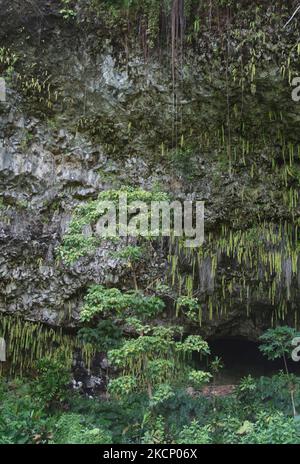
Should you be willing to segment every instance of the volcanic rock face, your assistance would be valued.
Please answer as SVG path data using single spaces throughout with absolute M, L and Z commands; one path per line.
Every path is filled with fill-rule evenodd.
M 273 129 L 267 124 L 270 138 L 255 147 L 245 139 L 235 139 L 235 122 L 231 121 L 231 166 L 223 160 L 228 146 L 220 148 L 219 142 L 228 124 L 227 107 L 237 97 L 220 71 L 208 80 L 211 69 L 204 67 L 197 51 L 186 48 L 187 62 L 176 84 L 176 98 L 167 51 L 154 52 L 146 58 L 135 48 L 128 54 L 105 35 L 97 21 L 91 25 L 62 19 L 58 2 L 41 1 L 37 10 L 32 2 L 13 2 L 2 10 L 0 43 L 8 57 L 17 54 L 13 71 L 1 64 L 7 83 L 7 102 L 0 104 L 0 311 L 55 325 L 76 326 L 84 294 L 89 284 L 100 283 L 127 288 L 129 270 L 117 259 L 111 256 L 112 244 L 106 243 L 92 255 L 71 266 L 58 262 L 56 253 L 75 206 L 81 202 L 96 198 L 100 191 L 131 184 L 146 189 L 162 188 L 178 199 L 197 199 L 206 201 L 206 231 L 213 234 L 211 251 L 201 258 L 193 278 L 197 295 L 203 303 L 203 319 L 201 327 L 195 321 L 186 328 L 210 336 L 233 335 L 256 339 L 272 318 L 293 321 L 298 310 L 300 276 L 297 249 L 297 232 L 294 228 L 299 211 L 298 202 L 288 209 L 286 195 L 293 197 L 294 184 L 283 183 L 282 143 L 272 138 Z M 291 124 L 286 134 L 287 138 L 297 121 L 289 100 L 289 90 L 278 80 L 278 67 L 274 63 L 260 78 L 261 87 L 265 89 L 263 100 L 258 88 L 246 97 L 248 126 L 253 129 L 253 140 L 258 138 L 257 107 L 261 116 L 272 104 L 276 111 L 283 104 Z M 157 251 L 150 262 L 141 266 L 139 279 L 142 287 L 165 272 L 167 253 Z M 251 259 L 246 248 L 258 240 L 265 254 Z M 255 224 L 256 236 L 250 234 L 235 241 L 236 231 L 251 230 Z M 181 273 L 186 283 L 189 266 L 185 270 L 183 257 L 175 281 Z M 241 143 L 246 154 L 241 159 L 234 155 L 234 147 Z M 258 216 L 263 224 L 271 224 L 268 235 L 256 226 Z M 202 47 L 208 47 L 209 36 L 204 36 Z M 280 223 L 289 238 L 281 237 Z M 272 263 L 279 254 L 281 264 Z M 222 237 L 230 244 L 228 250 L 222 241 Z M 283 309 L 277 310 L 282 301 L 286 303 Z M 291 173 L 296 184 L 298 173 Z M 232 50 L 237 45 L 232 38 Z

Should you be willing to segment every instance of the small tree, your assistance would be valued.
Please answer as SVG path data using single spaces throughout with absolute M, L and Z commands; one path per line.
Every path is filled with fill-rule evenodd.
M 295 329 L 286 326 L 282 326 L 274 329 L 269 329 L 260 337 L 261 343 L 260 350 L 269 360 L 273 360 L 282 358 L 283 360 L 285 371 L 289 379 L 290 376 L 287 363 L 287 359 L 291 357 L 292 351 L 293 349 L 292 340 L 297 337 L 297 333 Z M 293 411 L 294 416 L 298 415 L 295 408 L 294 393 L 294 386 L 290 383 L 290 392 Z
M 122 375 L 116 379 L 111 380 L 109 384 L 109 391 L 118 397 L 123 397 L 134 390 L 147 391 L 150 400 L 153 396 L 153 388 L 163 384 L 168 384 L 181 377 L 187 379 L 190 371 L 186 363 L 182 362 L 187 356 L 194 352 L 205 354 L 209 354 L 209 348 L 206 342 L 199 336 L 189 336 L 183 341 L 176 341 L 176 337 L 182 328 L 177 327 L 147 326 L 142 326 L 137 320 L 130 323 L 135 325 L 135 329 L 139 334 L 138 338 L 125 341 L 121 348 L 110 351 L 108 355 L 111 363 L 122 371 Z M 166 387 L 163 392 L 165 395 Z
M 213 381 L 213 387 L 215 387 L 217 378 L 219 373 L 223 369 L 224 365 L 221 358 L 217 356 L 210 362 L 210 369 L 212 373 Z M 213 403 L 214 411 L 216 408 L 216 398 L 214 395 L 213 399 Z
M 210 363 L 210 368 L 213 375 L 214 384 L 216 380 L 218 375 L 220 372 L 224 367 L 224 365 L 222 360 L 220 357 L 216 356 Z

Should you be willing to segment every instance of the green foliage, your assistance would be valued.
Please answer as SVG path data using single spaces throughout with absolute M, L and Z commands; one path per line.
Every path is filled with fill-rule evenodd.
M 286 358 L 291 356 L 293 347 L 292 342 L 294 338 L 298 336 L 298 335 L 295 329 L 285 326 L 282 327 L 278 327 L 274 329 L 270 329 L 263 334 L 260 338 L 262 341 L 262 345 L 260 348 L 264 355 L 266 355 L 268 359 L 273 360 L 273 359 L 282 358 L 284 362 L 285 372 L 289 378 L 289 372 Z M 298 415 L 297 414 L 295 404 L 294 387 L 293 383 L 290 382 L 289 386 L 292 408 L 294 416 Z
M 159 407 L 165 402 L 175 397 L 175 393 L 174 390 L 171 385 L 170 385 L 166 383 L 160 383 L 155 389 L 149 403 L 149 407 L 151 408 L 155 407 Z
M 87 322 L 93 319 L 95 316 L 108 317 L 116 316 L 124 319 L 130 315 L 135 315 L 146 318 L 154 317 L 164 310 L 164 303 L 160 298 L 153 296 L 145 296 L 138 292 L 123 292 L 118 289 L 114 288 L 109 289 L 99 285 L 95 285 L 89 288 L 87 295 L 85 297 L 85 303 L 81 311 L 80 317 L 83 322 Z
M 56 403 L 61 403 L 67 399 L 67 385 L 70 381 L 70 373 L 67 369 L 63 359 L 52 359 L 46 357 L 37 362 L 36 368 L 37 370 L 37 376 L 33 384 L 33 390 L 37 400 L 41 402 L 41 404 L 48 407 L 52 407 Z
M 107 352 L 110 349 L 117 347 L 120 343 L 122 338 L 122 331 L 113 321 L 109 320 L 99 321 L 95 328 L 85 327 L 81 328 L 78 332 L 78 336 L 84 343 L 88 343 L 92 345 L 99 351 Z
M 141 433 L 141 424 L 143 420 L 144 408 L 147 399 L 143 396 L 134 393 L 126 397 L 126 401 L 121 401 L 110 398 L 105 401 L 101 398 L 96 397 L 92 399 L 78 394 L 69 396 L 69 406 L 71 411 L 84 417 L 88 428 L 100 428 L 110 432 L 114 443 L 132 443 L 140 441 Z
M 61 330 L 56 330 L 44 324 L 27 321 L 20 317 L 4 316 L 3 314 L 0 319 L 0 336 L 4 338 L 7 342 L 7 358 L 9 362 L 7 369 L 10 375 L 16 375 L 21 376 L 35 368 L 36 362 L 45 356 L 54 359 L 63 357 L 63 362 L 66 367 L 71 367 L 72 358 L 74 350 L 78 349 L 82 351 L 85 356 L 86 362 L 90 361 L 91 350 L 89 353 L 87 344 L 84 346 L 76 337 L 66 334 Z
M 243 437 L 241 442 L 245 444 L 300 444 L 300 431 L 295 420 L 292 418 L 285 417 L 282 413 L 278 412 L 271 415 L 267 413 L 263 412 L 258 415 L 258 420 L 251 426 L 242 431 Z
M 153 359 L 148 362 L 147 367 L 147 375 L 151 383 L 151 384 L 158 385 L 165 379 L 169 379 L 175 371 L 175 362 L 171 359 Z
M 224 367 L 222 359 L 220 357 L 216 356 L 210 363 L 210 370 L 212 371 L 213 375 L 217 375 L 223 368 Z
M 140 328 L 141 332 L 138 338 L 125 341 L 119 349 L 111 350 L 108 354 L 111 364 L 122 370 L 122 372 L 136 380 L 135 386 L 142 391 L 147 389 L 151 401 L 154 387 L 158 388 L 161 383 L 170 383 L 174 378 L 183 379 L 187 374 L 187 366 L 183 366 L 182 361 L 185 356 L 193 352 L 197 352 L 203 354 L 209 354 L 209 349 L 207 343 L 199 336 L 188 336 L 184 342 L 176 341 L 174 337 L 178 328 L 165 327 L 145 326 Z
M 15 66 L 18 60 L 17 54 L 12 51 L 11 49 L 4 47 L 0 47 L 0 75 L 10 82 L 15 71 Z
M 128 246 L 115 254 L 116 256 L 126 260 L 129 262 L 127 263 L 133 263 L 137 262 L 141 260 L 145 251 L 142 247 L 134 246 Z
M 240 443 L 241 439 L 241 434 L 250 431 L 252 428 L 252 424 L 245 420 L 237 414 L 228 413 L 224 412 L 219 418 L 219 422 L 217 423 L 216 432 L 218 442 L 224 444 L 236 444 Z
M 129 375 L 125 375 L 119 377 L 115 379 L 112 379 L 109 381 L 108 390 L 109 393 L 117 398 L 121 399 L 125 397 L 131 393 L 135 390 L 137 386 L 137 382 L 134 376 Z
M 178 316 L 180 312 L 180 310 L 184 310 L 184 313 L 189 320 L 196 321 L 201 320 L 201 307 L 199 303 L 198 299 L 186 296 L 181 296 L 177 299 L 176 304 L 176 315 Z
M 98 428 L 88 429 L 84 416 L 72 413 L 67 414 L 62 414 L 57 422 L 55 429 L 54 436 L 54 440 L 53 440 L 55 444 L 108 444 L 112 443 L 112 438 L 108 431 Z
M 291 310 L 291 301 L 297 298 L 294 285 L 281 285 L 285 281 L 283 264 L 286 260 L 292 264 L 292 280 L 296 279 L 297 273 L 298 247 L 297 230 L 298 226 L 285 222 L 278 226 L 260 221 L 256 226 L 246 230 L 241 229 L 233 231 L 231 227 L 224 225 L 220 231 L 207 234 L 206 243 L 199 249 L 191 250 L 177 244 L 169 254 L 170 269 L 167 282 L 172 288 L 180 289 L 180 294 L 184 295 L 182 302 L 179 297 L 180 313 L 177 305 L 177 314 L 188 316 L 194 322 L 198 319 L 200 326 L 204 320 L 217 320 L 223 315 L 228 313 L 236 297 L 232 298 L 233 293 L 239 287 L 240 298 L 248 302 L 245 309 L 248 315 L 251 311 L 251 306 L 247 294 L 260 298 L 264 295 L 273 307 L 272 311 L 265 313 L 269 319 L 271 326 L 286 319 Z M 214 292 L 205 292 L 206 303 L 202 297 L 197 310 L 197 296 L 202 291 L 196 282 L 203 277 L 202 266 L 210 262 L 210 278 L 214 284 Z M 221 256 L 226 256 L 230 263 L 234 259 L 238 264 L 238 272 L 222 274 L 222 261 Z M 181 262 L 192 271 L 188 273 L 183 272 Z M 260 280 L 259 286 L 255 285 L 251 277 L 254 273 L 256 282 Z M 197 262 L 200 266 L 197 272 Z M 263 268 L 263 277 L 261 274 Z
M 130 268 L 132 272 L 133 281 L 134 287 L 136 291 L 138 290 L 136 274 L 136 269 L 138 264 L 142 259 L 142 258 L 146 256 L 146 251 L 145 247 L 128 245 L 128 246 L 122 249 L 114 254 L 115 256 L 124 260 L 126 260 L 128 268 Z
M 61 101 L 61 94 L 60 89 L 57 83 L 54 83 L 54 80 L 49 70 L 37 67 L 37 62 L 25 62 L 26 55 L 20 55 L 18 60 L 15 63 L 15 70 L 12 74 L 10 79 L 12 88 L 16 89 L 23 96 L 23 105 L 26 107 L 30 107 L 31 112 L 35 114 L 41 118 L 50 117 L 53 113 L 57 104 Z
M 139 188 L 128 187 L 124 187 L 118 190 L 107 190 L 100 193 L 97 199 L 78 206 L 74 211 L 73 217 L 69 225 L 68 230 L 64 237 L 62 245 L 58 249 L 58 254 L 63 261 L 70 264 L 82 257 L 92 253 L 101 242 L 101 237 L 85 233 L 86 227 L 94 227 L 97 222 L 107 211 L 107 205 L 103 202 L 110 202 L 116 209 L 116 213 L 119 214 L 119 202 L 123 195 L 127 195 L 127 210 L 128 218 L 132 217 L 132 213 L 129 206 L 135 201 L 141 201 L 148 205 L 153 201 L 167 201 L 169 197 L 166 193 L 160 192 L 149 192 Z M 132 247 L 128 247 L 124 251 L 124 257 L 129 258 L 133 261 L 138 257 L 139 253 L 138 248 Z M 108 232 L 107 238 L 114 242 L 118 239 L 114 234 L 110 237 Z M 119 231 L 117 226 L 117 233 Z
M 298 335 L 295 329 L 286 326 L 282 326 L 274 329 L 269 329 L 260 337 L 261 343 L 260 349 L 265 356 L 270 360 L 272 360 L 284 357 L 284 356 L 291 357 L 292 351 L 293 350 L 292 341 Z
M 148 362 L 151 360 L 156 361 L 164 356 L 171 357 L 172 351 L 176 343 L 173 339 L 174 331 L 170 328 L 150 326 L 144 326 L 142 333 L 138 338 L 126 340 L 120 348 L 109 352 L 109 356 L 112 363 L 119 368 L 126 369 L 126 367 L 130 370 L 134 372 L 139 369 L 148 368 Z
M 212 443 L 211 426 L 201 426 L 198 422 L 194 420 L 191 424 L 184 427 L 180 433 L 178 438 L 176 442 L 178 444 L 208 444 Z
M 51 418 L 47 418 L 42 406 L 31 393 L 29 385 L 16 381 L 8 385 L 0 382 L 0 444 L 20 444 L 47 443 L 51 438 L 51 429 L 52 427 Z
M 192 386 L 198 389 L 201 389 L 204 385 L 205 383 L 209 382 L 212 377 L 212 375 L 210 373 L 202 371 L 191 370 L 188 375 L 188 379 Z
M 72 19 L 76 17 L 76 11 L 70 6 L 75 3 L 74 2 L 73 0 L 60 0 L 63 6 L 63 7 L 59 12 L 63 17 L 66 20 Z
M 149 415 L 146 419 L 146 427 L 147 429 L 143 436 L 141 440 L 142 444 L 162 444 L 166 442 L 165 429 L 165 421 L 163 416 L 159 415 L 157 417 Z M 144 424 L 145 426 L 145 419 Z
M 125 194 L 127 197 L 128 206 L 130 207 L 130 204 L 135 201 L 140 201 L 144 202 L 149 206 L 151 201 L 169 201 L 169 196 L 166 192 L 152 191 L 147 191 L 143 189 L 129 186 L 125 186 L 118 190 L 106 190 L 100 193 L 98 197 L 98 201 L 113 201 L 117 208 L 119 204 L 120 197 Z M 97 200 L 95 203 L 97 204 Z
M 242 378 L 238 387 L 237 392 L 238 397 L 241 399 L 245 398 L 246 399 L 253 397 L 256 392 L 257 388 L 257 385 L 255 380 L 250 374 L 246 377 Z
M 233 0 L 217 0 L 218 5 L 221 7 L 229 7 L 233 6 L 234 2 Z
M 171 0 L 146 0 L 142 2 L 135 0 L 107 0 L 103 1 L 99 0 L 90 0 L 88 10 L 91 14 L 95 14 L 100 17 L 104 17 L 105 19 L 106 26 L 113 30 L 117 28 L 124 30 L 126 24 L 126 20 L 131 22 L 129 24 L 139 25 L 140 28 L 146 27 L 147 47 L 151 49 L 157 46 L 161 30 L 160 31 L 161 15 L 168 16 L 171 8 Z M 134 36 L 134 29 L 129 28 L 127 33 Z M 137 22 L 137 18 L 141 17 L 140 23 Z
M 255 380 L 256 388 L 252 386 L 254 380 L 244 379 L 240 384 L 238 394 L 215 400 L 198 395 L 190 397 L 185 390 L 169 383 L 160 383 L 153 388 L 153 395 L 149 402 L 143 392 L 139 393 L 133 377 L 127 379 L 121 377 L 112 381 L 115 385 L 114 396 L 118 396 L 122 402 L 88 397 L 68 392 L 68 412 L 61 408 L 61 403 L 54 403 L 52 409 L 45 409 L 37 397 L 35 389 L 23 380 L 8 384 L 0 382 L 0 443 L 53 443 L 62 444 L 155 443 L 166 444 L 170 443 L 185 444 L 227 443 L 246 444 L 267 443 L 272 444 L 291 443 L 299 444 L 299 422 L 289 416 L 287 383 L 291 380 L 285 375 L 281 374 L 272 378 L 260 378 Z M 294 378 L 293 382 L 299 386 L 300 378 Z M 300 399 L 298 389 L 295 393 L 298 404 Z
M 210 354 L 210 350 L 208 345 L 206 341 L 203 340 L 201 336 L 195 335 L 189 335 L 184 341 L 176 344 L 176 350 L 184 354 L 189 354 L 193 352 L 195 352 L 207 355 Z
M 256 389 L 254 393 L 252 386 L 252 393 L 244 394 L 243 400 L 248 402 L 255 401 L 256 403 L 261 402 L 270 407 L 273 407 L 285 414 L 290 414 L 291 409 L 290 406 L 290 394 L 291 388 L 294 392 L 295 404 L 296 409 L 300 409 L 300 382 L 299 378 L 291 374 L 287 375 L 286 373 L 280 372 L 280 373 L 270 378 L 266 377 L 262 377 L 256 380 Z
M 96 247 L 99 242 L 96 237 L 91 236 L 87 237 L 81 233 L 73 233 L 69 232 L 64 238 L 63 246 L 59 248 L 59 254 L 63 261 L 67 263 L 72 263 L 80 258 L 85 256 L 94 251 Z

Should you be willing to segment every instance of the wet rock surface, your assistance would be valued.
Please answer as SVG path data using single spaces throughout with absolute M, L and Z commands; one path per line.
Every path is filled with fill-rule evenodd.
M 132 53 L 125 64 L 124 54 L 92 30 L 82 32 L 59 16 L 57 2 L 42 2 L 42 21 L 28 5 L 25 21 L 20 14 L 14 26 L 11 20 L 16 14 L 14 9 L 2 10 L 2 17 L 8 22 L 1 34 L 1 43 L 23 52 L 27 63 L 37 63 L 52 76 L 53 93 L 58 92 L 57 100 L 51 95 L 52 108 L 44 110 L 46 96 L 41 101 L 33 94 L 30 99 L 20 89 L 7 82 L 7 102 L 0 105 L 0 311 L 13 314 L 19 313 L 31 320 L 37 320 L 53 325 L 76 326 L 85 291 L 93 282 L 125 288 L 128 283 L 128 268 L 111 256 L 112 244 L 104 244 L 93 256 L 84 258 L 70 267 L 58 261 L 56 251 L 67 228 L 74 207 L 81 202 L 96 198 L 100 191 L 125 185 L 132 185 L 146 189 L 162 188 L 178 199 L 196 199 L 205 201 L 207 233 L 228 223 L 244 230 L 252 226 L 258 213 L 268 223 L 294 220 L 278 193 L 283 189 L 280 177 L 274 171 L 264 150 L 253 154 L 261 162 L 253 175 L 246 162 L 237 161 L 232 171 L 225 169 L 217 155 L 217 147 L 193 147 L 193 155 L 187 162 L 174 155 L 170 140 L 174 139 L 174 94 L 169 64 L 161 61 L 155 54 L 147 61 L 138 53 Z M 206 336 L 235 335 L 256 339 L 269 323 L 270 306 L 267 287 L 253 298 L 251 316 L 246 311 L 247 299 L 238 297 L 238 283 L 232 292 L 234 303 L 229 311 L 212 320 L 206 316 L 201 327 L 192 323 L 187 330 L 200 331 Z M 202 131 L 208 119 L 212 121 L 224 114 L 224 109 L 217 99 L 214 86 L 208 87 L 202 79 L 196 55 L 190 57 L 191 66 L 183 72 L 184 84 L 178 87 L 177 96 L 186 126 Z M 211 277 L 211 267 L 204 259 L 199 274 L 199 286 L 202 297 L 220 290 L 220 281 L 238 270 L 234 259 L 222 264 L 217 281 Z M 142 269 L 140 279 L 144 286 L 165 271 L 166 254 L 159 253 Z M 296 290 L 291 297 L 292 308 L 297 310 L 300 278 L 289 273 L 289 264 L 284 264 L 285 281 L 283 285 Z M 276 84 L 276 77 L 270 72 L 268 86 L 272 90 Z M 21 25 L 25 30 L 14 36 L 13 32 Z M 257 287 L 259 283 L 249 274 L 249 280 Z M 281 95 L 274 91 L 274 100 Z M 27 72 L 27 65 L 19 64 Z

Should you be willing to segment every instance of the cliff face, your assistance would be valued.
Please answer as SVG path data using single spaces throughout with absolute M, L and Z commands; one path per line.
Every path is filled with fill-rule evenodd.
M 162 46 L 140 47 L 140 38 L 135 42 L 114 24 L 85 9 L 85 2 L 75 2 L 70 14 L 63 13 L 61 2 L 43 2 L 4 2 L 1 9 L 0 71 L 7 84 L 7 102 L 0 104 L 0 242 L 0 311 L 55 325 L 73 326 L 77 324 L 82 298 L 88 286 L 94 282 L 126 287 L 128 283 L 126 267 L 110 255 L 109 246 L 69 267 L 58 261 L 55 250 L 60 243 L 75 204 L 95 198 L 103 190 L 128 185 L 168 191 L 175 198 L 204 200 L 206 204 L 206 245 L 192 258 L 177 250 L 178 262 L 171 273 L 174 289 L 197 294 L 203 305 L 202 326 L 196 320 L 188 323 L 188 330 L 203 332 L 206 336 L 239 335 L 254 339 L 273 321 L 298 322 L 300 271 L 298 236 L 300 164 L 298 135 L 299 107 L 291 98 L 291 81 L 298 71 L 298 56 L 296 36 L 297 20 L 283 32 L 282 25 L 289 9 L 280 3 L 256 10 L 246 2 L 243 12 L 217 7 L 213 21 L 204 16 L 199 32 L 195 22 L 192 36 L 187 36 L 182 47 L 177 44 L 177 58 L 170 59 L 172 45 L 166 37 Z M 166 273 L 167 252 L 157 250 L 150 263 L 141 264 L 140 285 L 144 288 L 154 278 Z

